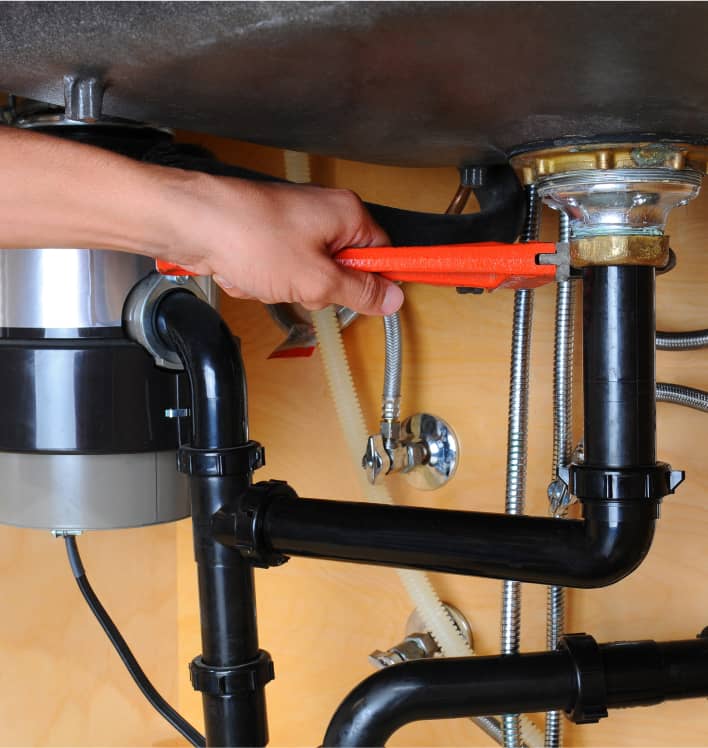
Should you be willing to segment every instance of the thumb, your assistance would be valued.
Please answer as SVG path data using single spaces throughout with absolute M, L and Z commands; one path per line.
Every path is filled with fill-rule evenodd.
M 352 269 L 339 267 L 336 285 L 333 294 L 336 298 L 336 302 L 364 315 L 389 315 L 399 310 L 404 300 L 404 294 L 400 287 L 392 282 L 376 274 L 357 271 Z

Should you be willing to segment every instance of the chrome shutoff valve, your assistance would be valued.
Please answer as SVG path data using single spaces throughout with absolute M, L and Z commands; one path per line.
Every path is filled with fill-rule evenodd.
M 445 484 L 453 475 L 457 467 L 459 451 L 456 435 L 449 425 L 439 417 L 424 413 L 411 416 L 402 423 L 382 421 L 381 432 L 370 436 L 368 440 L 362 465 L 371 484 L 380 483 L 386 475 L 397 472 L 405 474 L 412 485 L 421 490 L 432 490 Z
M 383 318 L 385 337 L 385 365 L 381 415 L 379 433 L 371 435 L 368 439 L 362 465 L 371 484 L 379 483 L 386 475 L 397 472 L 405 474 L 412 485 L 420 490 L 432 490 L 445 484 L 454 474 L 458 460 L 458 444 L 455 434 L 445 421 L 433 415 L 425 413 L 415 415 L 400 423 L 402 353 L 402 340 L 400 316 L 397 312 Z

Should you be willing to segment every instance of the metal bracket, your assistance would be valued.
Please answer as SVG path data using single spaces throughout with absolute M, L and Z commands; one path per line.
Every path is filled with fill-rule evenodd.
M 95 123 L 101 119 L 104 88 L 102 81 L 95 77 L 85 77 L 65 75 L 64 82 L 65 116 L 67 120 L 89 124 Z

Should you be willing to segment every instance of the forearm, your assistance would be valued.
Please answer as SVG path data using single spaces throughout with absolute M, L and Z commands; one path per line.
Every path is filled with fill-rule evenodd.
M 179 241 L 174 213 L 175 203 L 186 200 L 188 181 L 199 177 L 181 171 L 146 164 L 100 149 L 41 134 L 0 127 L 0 156 L 4 177 L 0 182 L 0 248 L 62 247 L 113 249 L 157 256 L 170 253 L 170 249 Z

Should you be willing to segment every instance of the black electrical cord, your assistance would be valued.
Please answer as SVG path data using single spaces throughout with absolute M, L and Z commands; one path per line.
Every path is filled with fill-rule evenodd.
M 87 578 L 74 536 L 66 535 L 65 540 L 67 553 L 72 572 L 84 598 L 138 687 L 149 702 L 163 718 L 173 726 L 189 743 L 197 748 L 206 746 L 205 738 L 178 713 L 174 708 L 169 705 L 152 684 L 142 669 L 125 640 L 93 590 Z

